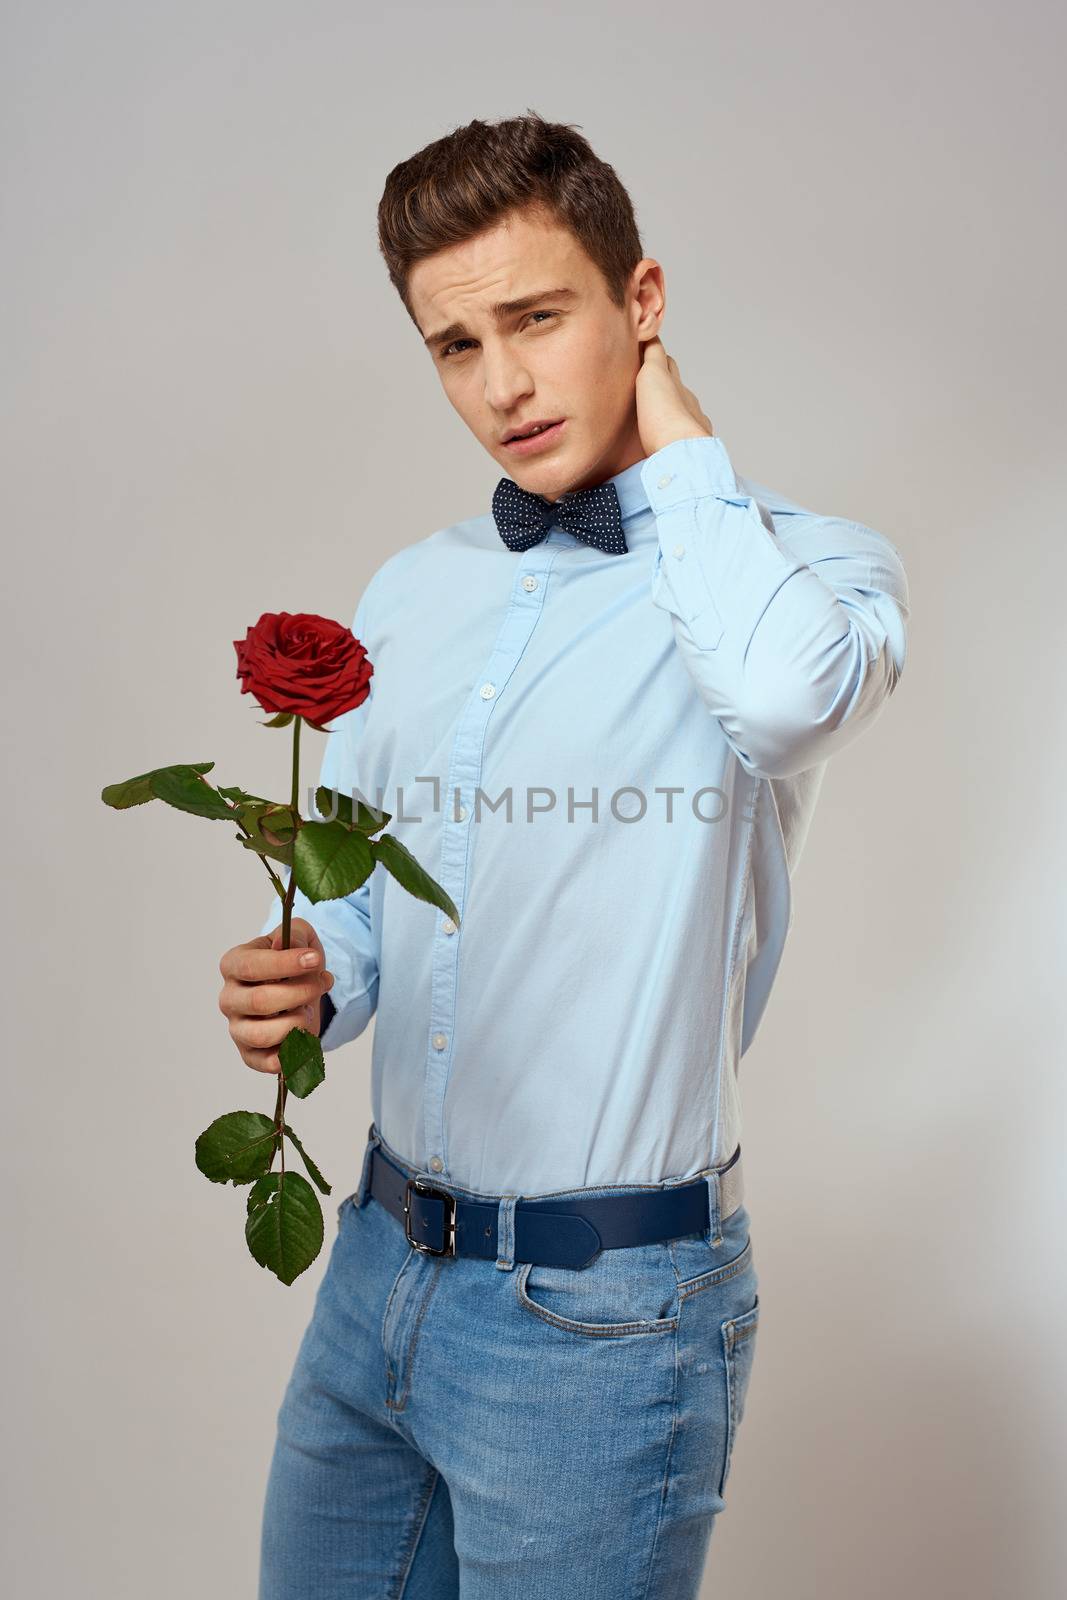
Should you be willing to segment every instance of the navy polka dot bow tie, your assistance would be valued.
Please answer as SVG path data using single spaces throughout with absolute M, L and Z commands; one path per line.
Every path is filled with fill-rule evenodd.
M 627 549 L 616 488 L 612 481 L 584 490 L 569 492 L 560 501 L 550 502 L 542 496 L 523 489 L 508 477 L 499 480 L 493 495 L 492 510 L 500 534 L 508 548 L 523 552 L 544 539 L 553 525 L 608 553 L 623 554 Z

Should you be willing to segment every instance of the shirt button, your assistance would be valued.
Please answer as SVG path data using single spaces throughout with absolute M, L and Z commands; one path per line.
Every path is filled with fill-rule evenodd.
M 683 557 L 685 548 L 683 544 L 679 543 L 674 546 L 673 551 L 674 556 L 679 559 Z
M 446 1046 L 446 1034 L 438 1032 L 434 1034 L 432 1041 L 435 1049 L 441 1050 Z
M 530 574 L 526 574 L 522 580 L 522 586 L 528 592 L 533 592 L 538 586 L 538 579 Z
M 444 916 L 442 923 L 442 927 L 445 932 L 450 935 L 456 931 L 457 925 L 450 917 Z
M 429 1164 L 431 1169 L 435 1172 L 442 1172 L 444 1163 L 441 1158 L 435 1155 L 431 1159 Z
M 487 683 L 482 686 L 480 693 L 482 698 L 487 700 L 492 698 L 495 694 L 495 686 L 491 683 Z
M 465 805 L 461 805 L 455 815 L 456 820 L 461 822 L 466 820 L 469 814 L 468 809 Z
M 668 487 L 672 480 L 673 474 L 663 474 L 658 480 L 658 486 L 660 489 L 664 489 Z

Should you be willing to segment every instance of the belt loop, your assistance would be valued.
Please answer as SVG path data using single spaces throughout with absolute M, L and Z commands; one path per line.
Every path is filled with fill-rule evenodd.
M 362 1208 L 366 1202 L 369 1191 L 371 1172 L 371 1167 L 374 1151 L 382 1142 L 373 1121 L 368 1132 L 368 1141 L 365 1151 L 359 1183 L 354 1199 L 354 1203 L 357 1208 Z
M 513 1194 L 505 1194 L 499 1199 L 497 1229 L 498 1255 L 495 1264 L 498 1269 L 508 1271 L 514 1267 L 515 1230 L 514 1223 L 515 1208 L 518 1196 Z
M 706 1173 L 706 1181 L 708 1196 L 708 1222 L 704 1236 L 706 1241 L 716 1246 L 722 1242 L 721 1227 L 721 1182 L 719 1170 L 715 1169 Z

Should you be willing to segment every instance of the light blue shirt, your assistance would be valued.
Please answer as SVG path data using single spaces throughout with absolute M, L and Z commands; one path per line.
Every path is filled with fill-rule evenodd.
M 898 681 L 904 664 L 909 591 L 899 552 L 880 532 L 841 516 L 820 515 L 736 474 L 718 436 L 678 440 L 615 475 L 628 552 L 605 554 L 558 528 L 524 554 L 507 549 L 488 510 L 399 550 L 372 574 L 351 624 L 375 666 L 370 695 L 328 734 L 319 781 L 392 812 L 388 826 L 455 901 L 462 927 L 403 889 L 380 865 L 354 895 L 313 905 L 298 890 L 293 911 L 316 926 L 335 982 L 323 1049 L 332 1052 L 373 1025 L 372 1115 L 385 1141 L 426 1175 L 491 1195 L 683 1179 L 728 1158 L 741 1138 L 738 1068 L 766 1006 L 792 916 L 790 879 L 808 830 L 827 759 L 872 724 Z M 261 932 L 281 920 L 276 897 Z

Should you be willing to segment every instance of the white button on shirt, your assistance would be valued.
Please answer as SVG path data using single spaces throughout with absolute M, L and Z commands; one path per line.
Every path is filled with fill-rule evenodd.
M 449 893 L 461 915 L 459 930 L 432 905 L 409 894 L 379 865 L 354 895 L 313 905 L 298 890 L 293 909 L 317 928 L 335 979 L 321 1043 L 331 1053 L 373 1025 L 370 1099 L 382 1137 L 412 1165 L 479 1192 L 533 1195 L 580 1186 L 681 1180 L 728 1158 L 741 1138 L 738 1067 L 765 1010 L 792 916 L 791 877 L 808 831 L 827 759 L 873 724 L 904 670 L 909 591 L 899 553 L 883 534 L 842 516 L 821 515 L 735 473 L 721 438 L 679 440 L 614 476 L 628 550 L 605 554 L 558 527 L 522 554 L 506 548 L 489 511 L 436 531 L 385 560 L 368 582 L 352 623 L 375 668 L 367 701 L 334 722 L 319 779 L 392 812 L 389 828 Z M 280 921 L 274 899 L 262 932 Z

